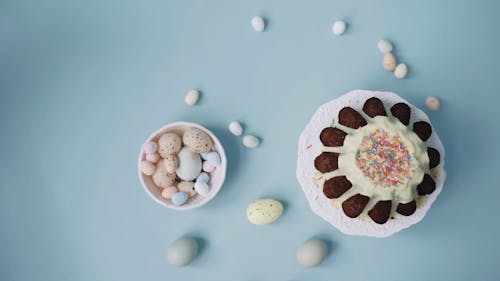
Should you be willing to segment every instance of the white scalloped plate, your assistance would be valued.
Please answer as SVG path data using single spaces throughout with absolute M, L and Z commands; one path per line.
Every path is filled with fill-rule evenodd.
M 445 150 L 440 140 L 434 129 L 427 143 L 438 150 L 441 156 L 440 171 L 436 179 L 436 190 L 430 194 L 424 205 L 417 209 L 413 215 L 406 217 L 397 217 L 381 225 L 368 220 L 364 221 L 347 217 L 342 211 L 332 206 L 319 188 L 314 184 L 312 179 L 316 172 L 314 165 L 314 159 L 321 145 L 319 135 L 323 128 L 330 126 L 337 117 L 339 112 L 343 107 L 348 106 L 361 111 L 364 102 L 369 98 L 374 96 L 382 100 L 387 109 L 396 103 L 403 102 L 409 105 L 411 109 L 411 122 L 424 121 L 431 123 L 428 117 L 424 112 L 392 92 L 382 92 L 363 90 L 354 90 L 319 107 L 301 134 L 298 147 L 297 178 L 305 194 L 311 208 L 316 214 L 330 223 L 342 232 L 349 235 L 356 235 L 376 237 L 387 237 L 421 221 L 441 191 L 446 177 L 444 166 Z

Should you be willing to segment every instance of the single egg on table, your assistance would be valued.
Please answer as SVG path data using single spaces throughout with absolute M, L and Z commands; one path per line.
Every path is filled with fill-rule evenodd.
M 244 135 L 243 142 L 242 140 L 244 146 L 248 148 L 255 148 L 260 145 L 260 140 L 256 137 L 252 135 L 246 135 L 245 137 Z
M 198 245 L 196 240 L 192 238 L 181 238 L 170 244 L 167 253 L 167 259 L 169 263 L 177 267 L 182 267 L 187 265 L 197 256 L 198 252 Z
M 318 265 L 323 261 L 327 254 L 327 246 L 325 242 L 321 240 L 317 239 L 312 239 L 305 242 L 298 248 L 297 255 L 297 259 L 300 265 L 307 267 L 314 267 Z
M 236 136 L 240 136 L 243 132 L 243 130 L 242 126 L 239 122 L 235 121 L 234 121 L 230 123 L 228 127 L 230 132 L 234 135 Z
M 282 204 L 278 201 L 273 199 L 258 199 L 250 204 L 247 208 L 247 217 L 250 222 L 256 225 L 262 225 L 269 224 L 273 222 L 279 218 L 282 214 L 284 209 Z
M 196 105 L 197 101 L 198 102 L 200 94 L 199 95 L 199 91 L 193 89 L 188 92 L 185 97 L 185 102 L 186 104 L 191 106 Z

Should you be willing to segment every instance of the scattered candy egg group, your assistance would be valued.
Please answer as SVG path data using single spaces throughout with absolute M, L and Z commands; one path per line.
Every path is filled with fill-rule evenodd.
M 307 267 L 314 267 L 318 265 L 323 261 L 327 254 L 327 246 L 325 242 L 321 240 L 316 239 L 312 239 L 305 242 L 298 248 L 297 255 L 297 259 L 300 265 Z
M 333 31 L 334 35 L 339 36 L 343 34 L 345 32 L 346 28 L 346 23 L 343 21 L 335 21 L 333 24 L 332 29 L 332 33 Z
M 282 214 L 284 209 L 282 204 L 278 201 L 273 199 L 258 199 L 250 204 L 247 208 L 247 217 L 249 221 L 253 224 L 260 225 L 269 224 L 273 222 L 279 218 Z
M 191 106 L 196 105 L 199 99 L 199 91 L 195 90 L 191 90 L 186 94 L 185 98 L 185 102 L 186 104 Z
M 438 98 L 431 96 L 427 98 L 425 102 L 427 108 L 432 111 L 436 111 L 440 109 L 440 100 Z
M 381 39 L 377 44 L 379 51 L 384 54 L 382 64 L 385 70 L 389 71 L 394 72 L 394 76 L 399 79 L 404 79 L 407 75 L 408 69 L 407 65 L 403 63 L 397 65 L 397 60 L 392 52 L 393 48 L 392 44 L 389 41 Z
M 167 259 L 169 263 L 173 265 L 178 267 L 182 267 L 187 265 L 197 256 L 198 252 L 198 245 L 196 240 L 191 238 L 180 238 L 172 243 L 169 247 L 167 253 Z
M 256 16 L 251 19 L 251 25 L 255 31 L 259 32 L 263 32 L 265 29 L 265 23 L 264 19 L 260 16 Z

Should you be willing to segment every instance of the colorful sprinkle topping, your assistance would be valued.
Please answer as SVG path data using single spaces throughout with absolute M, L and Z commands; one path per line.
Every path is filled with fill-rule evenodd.
M 412 157 L 409 152 L 404 143 L 402 143 L 398 135 L 393 135 L 383 129 L 377 129 L 370 134 L 364 137 L 358 150 L 356 156 L 356 160 L 357 164 L 364 174 L 376 185 L 387 187 L 397 185 L 410 178 L 415 169 L 412 165 Z

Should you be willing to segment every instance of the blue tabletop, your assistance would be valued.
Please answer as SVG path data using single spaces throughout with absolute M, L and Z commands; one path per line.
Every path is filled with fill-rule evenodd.
M 26 0 L 0 1 L 0 280 L 243 280 L 498 280 L 500 276 L 499 172 L 500 66 L 499 1 L 395 1 L 254 1 Z M 428 113 L 446 148 L 447 181 L 442 192 L 422 222 L 386 239 L 346 236 L 312 212 L 295 177 L 298 136 L 318 106 L 353 89 L 392 90 L 422 109 L 427 95 L 441 98 L 442 110 Z M 141 144 L 155 129 L 175 120 L 198 122 L 214 131 L 226 148 L 229 163 L 227 180 L 218 196 L 203 208 L 187 212 L 174 212 L 154 202 L 142 189 L 137 174 L 137 158 Z M 246 221 L 246 204 L 262 196 L 282 200 L 287 208 L 283 216 L 273 224 L 259 228 Z M 170 266 L 164 257 L 169 243 L 184 235 L 200 240 L 200 256 L 189 266 L 181 269 Z M 320 237 L 330 243 L 330 254 L 321 266 L 311 269 L 300 268 L 295 257 L 298 245 L 312 237 Z M 401 81 L 382 69 L 377 43 L 383 37 L 394 42 L 396 56 L 410 67 L 408 78 Z M 225 129 L 231 120 L 241 120 L 247 132 L 262 137 L 262 146 L 251 151 Z M 195 87 L 203 93 L 198 107 L 184 105 L 184 94 Z M 249 21 L 255 14 L 265 16 L 269 23 L 264 33 L 254 32 Z M 339 18 L 349 23 L 345 34 L 337 38 L 330 32 L 333 21 Z

